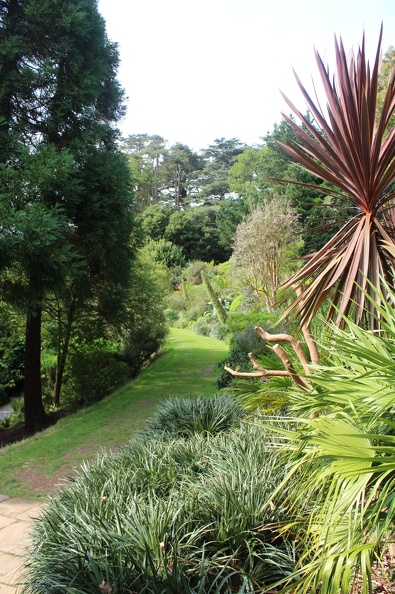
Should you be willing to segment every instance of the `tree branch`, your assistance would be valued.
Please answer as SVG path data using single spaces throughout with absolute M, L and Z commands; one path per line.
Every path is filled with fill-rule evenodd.
M 279 334 L 273 335 L 267 332 L 260 327 L 255 327 L 256 332 L 261 336 L 261 338 L 267 342 L 272 343 L 284 342 L 289 343 L 292 347 L 299 360 L 303 367 L 304 371 L 306 375 L 311 375 L 310 363 L 301 346 L 300 342 L 294 339 L 291 335 L 285 334 Z
M 282 370 L 267 370 L 263 369 L 262 371 L 254 372 L 239 372 L 232 369 L 224 365 L 225 370 L 235 377 L 255 377 L 260 378 L 262 377 L 281 376 L 285 377 L 289 375 L 288 371 Z
M 301 388 L 304 390 L 310 390 L 311 386 L 302 378 L 298 376 L 292 363 L 290 359 L 279 345 L 275 343 L 273 350 L 283 363 L 286 368 L 288 374 L 297 387 Z
M 311 362 L 314 364 L 319 364 L 319 355 L 317 347 L 313 336 L 311 331 L 310 324 L 302 324 L 302 332 L 309 350 Z M 297 297 L 300 297 L 302 294 L 302 286 L 294 286 Z M 303 307 L 304 300 L 300 300 L 300 307 Z
M 310 354 L 311 362 L 316 366 L 319 362 L 319 355 L 317 347 L 312 333 L 309 325 L 302 325 L 302 332 Z M 311 375 L 311 370 L 308 374 Z

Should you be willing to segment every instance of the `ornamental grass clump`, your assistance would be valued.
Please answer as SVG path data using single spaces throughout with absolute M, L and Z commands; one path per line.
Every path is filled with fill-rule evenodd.
M 225 431 L 240 423 L 245 414 L 243 408 L 230 397 L 220 395 L 214 398 L 207 398 L 202 396 L 185 398 L 172 398 L 159 405 L 154 414 L 148 421 L 146 434 L 151 436 L 166 435 L 173 437 L 188 437 L 195 433 L 209 434 L 213 435 L 220 432 Z
M 186 438 L 139 436 L 115 455 L 102 454 L 96 462 L 85 464 L 75 478 L 69 480 L 59 495 L 49 500 L 41 518 L 35 525 L 23 589 L 24 594 L 57 594 L 61 592 L 76 594 L 122 593 L 131 592 L 161 594 L 180 592 L 191 594 L 260 592 L 263 587 L 289 575 L 295 564 L 292 542 L 275 534 L 273 526 L 286 519 L 287 512 L 282 503 L 282 496 L 272 497 L 273 492 L 285 477 L 286 467 L 279 451 L 274 451 L 272 434 L 255 424 L 239 424 L 215 435 L 195 433 Z

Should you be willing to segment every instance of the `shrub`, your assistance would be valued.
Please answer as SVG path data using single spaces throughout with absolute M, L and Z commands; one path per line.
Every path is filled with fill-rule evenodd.
M 164 264 L 167 268 L 181 267 L 185 265 L 185 261 L 181 247 L 162 238 L 155 241 L 151 240 L 147 245 L 145 249 L 151 256 L 154 261 Z
M 272 351 L 255 331 L 255 326 L 267 327 L 267 324 L 257 322 L 255 325 L 248 325 L 241 331 L 235 334 L 231 339 L 229 352 L 226 358 L 217 365 L 220 371 L 216 386 L 220 389 L 228 386 L 232 381 L 232 377 L 228 372 L 223 369 L 225 365 L 233 369 L 244 372 L 252 372 L 253 368 L 247 354 L 251 353 L 255 356 L 263 355 L 272 356 Z M 254 317 L 252 315 L 234 314 L 228 317 L 230 327 L 235 329 L 241 326 L 243 322 Z M 259 319 L 256 315 L 254 319 Z
M 49 409 L 53 402 L 53 392 L 56 374 L 57 364 L 57 355 L 52 350 L 48 349 L 47 350 L 43 350 L 41 358 L 41 369 L 42 387 L 44 407 Z
M 210 316 L 206 316 L 199 319 L 193 326 L 193 330 L 196 334 L 209 337 L 220 340 L 225 340 L 228 334 L 228 329 L 215 317 Z
M 186 280 L 189 284 L 194 285 L 198 285 L 202 284 L 202 278 L 201 274 L 207 267 L 207 263 L 200 261 L 195 261 L 190 263 L 185 272 Z
M 140 437 L 126 446 L 116 455 L 101 455 L 97 462 L 84 465 L 80 472 L 56 498 L 50 500 L 35 528 L 29 557 L 26 563 L 27 576 L 23 590 L 24 594 L 53 594 L 64 591 L 80 594 L 97 593 L 99 589 L 113 593 L 134 592 L 161 594 L 180 592 L 188 594 L 255 592 L 287 575 L 294 565 L 292 544 L 273 535 L 270 525 L 283 521 L 285 514 L 280 498 L 272 499 L 273 490 L 282 481 L 286 465 L 280 463 L 263 429 L 255 425 L 245 425 L 208 437 L 195 432 L 187 439 Z
M 190 306 L 181 311 L 178 320 L 174 321 L 174 326 L 177 327 L 184 328 L 194 323 L 205 314 L 210 313 L 211 315 L 211 309 L 207 302 L 207 298 L 194 301 Z
M 201 274 L 202 278 L 203 284 L 204 285 L 216 316 L 223 325 L 226 325 L 227 319 L 227 312 L 221 300 L 218 296 L 204 270 Z
M 243 332 L 248 326 L 260 326 L 269 329 L 273 327 L 278 318 L 275 314 L 258 311 L 246 313 L 241 312 L 229 314 L 227 321 L 228 326 L 233 335 Z
M 200 318 L 199 318 L 195 324 L 193 326 L 193 331 L 197 334 L 203 336 L 210 336 L 210 334 L 212 327 L 213 320 L 212 320 L 211 316 L 205 316 Z M 215 323 L 220 324 L 217 319 Z
M 22 393 L 24 380 L 24 364 L 25 340 L 14 336 L 9 337 L 5 336 L 0 339 L 0 404 L 8 402 L 10 398 Z
M 178 319 L 179 315 L 177 312 L 170 308 L 166 308 L 164 312 L 166 321 L 169 326 L 172 326 Z
M 156 412 L 147 423 L 147 435 L 167 435 L 173 437 L 188 437 L 195 433 L 211 434 L 212 435 L 229 429 L 233 426 L 239 424 L 244 415 L 243 409 L 232 398 L 225 396 L 218 396 L 214 398 L 201 397 L 193 398 L 175 398 L 167 400 L 157 408 Z
M 12 428 L 19 425 L 24 422 L 24 396 L 19 396 L 17 397 L 12 397 L 10 400 L 10 406 L 12 410 L 11 414 L 4 419 L 0 423 L 0 430 Z
M 102 399 L 109 394 L 117 387 L 125 383 L 130 376 L 130 370 L 128 364 L 119 360 L 119 345 L 103 339 L 98 339 L 90 342 L 84 341 L 75 345 L 70 351 L 68 362 L 68 367 L 64 389 L 64 400 L 71 402 L 76 402 L 80 405 L 89 405 Z
M 122 357 L 129 367 L 131 376 L 136 375 L 146 361 L 159 350 L 168 331 L 165 310 L 164 296 L 171 286 L 168 271 L 162 266 L 152 261 L 146 253 L 142 253 L 134 263 L 132 274 L 132 283 L 127 300 L 125 315 L 121 327 L 118 331 L 120 340 L 123 344 Z
M 240 294 L 235 296 L 230 305 L 229 310 L 231 313 L 238 312 L 240 309 L 243 299 L 243 295 Z
M 159 349 L 168 331 L 168 327 L 165 323 L 163 315 L 162 325 L 156 327 L 147 323 L 146 327 L 135 328 L 131 330 L 125 338 L 125 342 L 122 349 L 122 358 L 125 362 L 129 370 L 129 376 L 135 376 L 142 368 L 144 363 L 148 361 Z

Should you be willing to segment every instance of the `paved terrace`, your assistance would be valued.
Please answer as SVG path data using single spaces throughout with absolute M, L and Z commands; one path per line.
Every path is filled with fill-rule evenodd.
M 25 549 L 28 541 L 30 525 L 33 518 L 38 516 L 43 504 L 37 502 L 20 498 L 9 498 L 0 494 L 0 594 L 16 594 L 19 575 L 19 571 L 23 562 Z

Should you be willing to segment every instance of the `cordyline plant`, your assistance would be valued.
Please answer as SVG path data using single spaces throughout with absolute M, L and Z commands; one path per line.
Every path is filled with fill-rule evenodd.
M 356 56 L 353 51 L 347 60 L 342 41 L 335 38 L 336 60 L 336 74 L 332 80 L 319 54 L 315 52 L 317 62 L 327 101 L 326 111 L 314 102 L 296 74 L 297 81 L 313 118 L 313 123 L 306 117 L 284 96 L 287 103 L 301 122 L 301 127 L 290 117 L 283 114 L 294 135 L 294 142 L 289 145 L 280 144 L 283 150 L 300 166 L 333 186 L 327 193 L 352 205 L 355 215 L 291 278 L 283 286 L 285 300 L 295 288 L 302 289 L 287 308 L 284 317 L 296 309 L 300 315 L 302 324 L 308 324 L 328 297 L 332 302 L 327 316 L 340 325 L 344 315 L 352 315 L 359 325 L 365 318 L 372 330 L 380 325 L 374 301 L 366 300 L 365 293 L 376 298 L 371 287 L 384 287 L 383 280 L 392 285 L 395 258 L 384 245 L 395 243 L 394 228 L 389 228 L 383 215 L 385 208 L 395 196 L 395 191 L 389 187 L 395 176 L 395 128 L 387 132 L 388 123 L 395 110 L 395 68 L 391 74 L 381 113 L 377 115 L 377 96 L 381 54 L 382 28 L 372 71 L 365 57 L 365 39 Z

